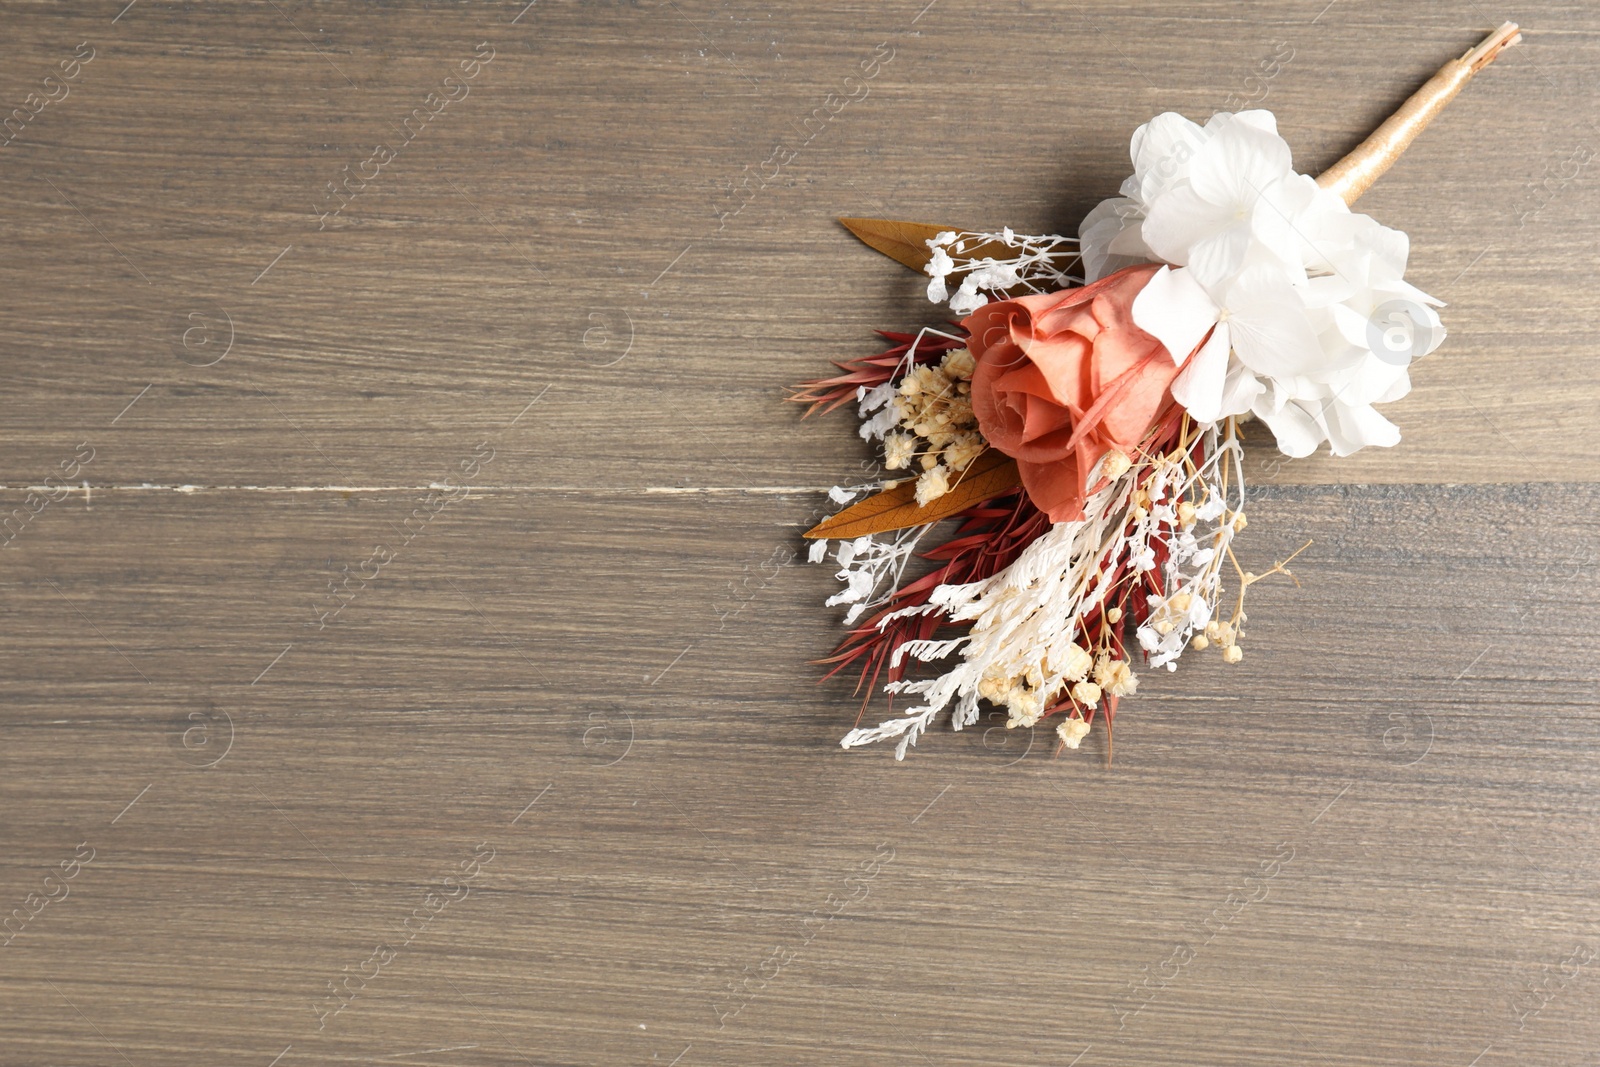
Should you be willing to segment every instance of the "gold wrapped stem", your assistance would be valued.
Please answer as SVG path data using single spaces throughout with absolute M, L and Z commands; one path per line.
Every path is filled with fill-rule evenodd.
M 1461 58 L 1448 62 L 1396 112 L 1353 151 L 1316 179 L 1319 186 L 1337 193 L 1348 204 L 1353 204 L 1395 161 L 1419 134 L 1461 90 L 1476 73 L 1495 59 L 1504 49 L 1520 42 L 1521 35 L 1517 24 L 1507 22 Z

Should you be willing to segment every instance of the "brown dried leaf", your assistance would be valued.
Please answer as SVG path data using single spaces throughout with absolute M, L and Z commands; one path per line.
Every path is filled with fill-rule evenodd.
M 925 242 L 946 231 L 961 231 L 955 227 L 876 219 L 854 218 L 840 218 L 840 222 L 864 243 L 919 273 L 931 259 L 931 250 Z M 996 240 L 966 248 L 960 255 L 977 259 L 991 257 L 1000 260 L 1011 259 L 1017 251 Z
M 911 479 L 886 489 L 819 523 L 803 536 L 810 539 L 828 538 L 847 539 L 906 528 L 940 520 L 1020 486 L 1020 476 L 1014 460 L 991 448 L 974 460 L 947 493 L 923 506 L 917 506 L 915 498 L 916 479 Z

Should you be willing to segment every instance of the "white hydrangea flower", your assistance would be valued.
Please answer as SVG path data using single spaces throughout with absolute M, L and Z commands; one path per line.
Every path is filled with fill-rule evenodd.
M 1340 198 L 1293 169 L 1291 155 L 1269 111 L 1215 114 L 1203 127 L 1171 112 L 1158 116 L 1135 132 L 1130 151 L 1135 172 L 1122 186 L 1122 195 L 1099 204 L 1079 227 L 1085 274 L 1091 281 L 1138 262 L 1165 262 L 1133 304 L 1135 322 L 1162 341 L 1179 363 L 1205 341 L 1173 386 L 1173 395 L 1202 424 L 1250 412 L 1267 423 L 1284 453 L 1304 457 L 1326 441 L 1336 455 L 1346 455 L 1364 446 L 1397 444 L 1399 430 L 1373 408 L 1409 392 L 1408 364 L 1444 340 L 1435 300 L 1403 280 L 1409 245 L 1405 235 L 1352 212 Z

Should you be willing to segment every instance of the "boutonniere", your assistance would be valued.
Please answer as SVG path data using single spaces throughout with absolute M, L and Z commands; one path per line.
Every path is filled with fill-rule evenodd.
M 894 739 L 897 760 L 947 710 L 955 730 L 974 724 L 986 700 L 1016 729 L 1053 719 L 1062 746 L 1076 749 L 1098 720 L 1109 730 L 1121 698 L 1134 694 L 1145 669 L 1173 669 L 1184 652 L 1214 649 L 1230 664 L 1243 660 L 1244 595 L 1254 582 L 1286 571 L 1287 559 L 1259 575 L 1242 569 L 1232 545 L 1247 527 L 1239 423 L 1258 418 L 1289 457 L 1397 444 L 1401 433 L 1378 409 L 1409 392 L 1409 364 L 1444 340 L 1437 300 L 1405 281 L 1408 238 L 1351 207 L 1470 78 L 1521 37 L 1509 22 L 1457 61 L 1451 61 L 1355 151 L 1317 179 L 1297 172 L 1270 111 L 1217 113 L 1201 125 L 1172 112 L 1156 116 L 1132 135 L 1132 176 L 1083 220 L 1077 238 L 860 219 L 841 220 L 865 243 L 928 276 L 927 295 L 960 322 L 884 334 L 886 351 L 836 364 L 841 373 L 801 385 L 792 398 L 817 412 L 855 402 L 864 439 L 879 443 L 891 483 L 831 491 L 844 509 L 810 530 L 812 562 L 835 561 L 845 588 L 827 602 L 844 607 L 848 635 L 827 665 L 858 672 L 862 688 L 911 701 L 894 718 L 846 733 L 845 748 Z M 932 533 L 943 519 L 956 523 L 951 538 L 935 544 Z M 905 572 L 918 555 L 933 569 L 911 581 Z

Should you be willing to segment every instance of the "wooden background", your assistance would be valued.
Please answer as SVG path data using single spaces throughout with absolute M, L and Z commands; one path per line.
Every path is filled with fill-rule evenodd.
M 0 1065 L 597 1064 L 1366 1064 L 1594 1067 L 1600 1048 L 1599 724 L 1594 586 L 1600 544 L 1599 203 L 1594 194 L 1600 15 L 1591 3 L 1274 0 L 1260 3 L 682 0 L 341 3 L 9 0 L 0 14 L 0 113 L 23 108 L 0 152 L 0 484 L 3 488 L 0 819 Z M 1333 162 L 1434 69 L 1510 17 L 1529 37 L 1476 82 L 1362 205 L 1412 235 L 1412 278 L 1448 301 L 1449 340 L 1391 412 L 1407 440 L 1348 460 L 1280 463 L 1259 439 L 1246 562 L 1264 565 L 1314 538 L 1289 582 L 1257 586 L 1243 664 L 1196 656 L 1176 675 L 1150 673 L 1118 722 L 1116 760 L 996 728 L 932 733 L 908 761 L 836 747 L 856 704 L 807 665 L 839 637 L 829 569 L 801 564 L 799 532 L 827 507 L 821 490 L 871 469 L 848 415 L 800 422 L 783 387 L 871 344 L 870 329 L 932 321 L 915 277 L 857 245 L 830 221 L 842 213 L 1067 232 L 1124 177 L 1132 128 L 1166 108 L 1201 118 L 1243 96 L 1274 109 L 1304 171 Z M 470 493 L 430 490 L 468 465 Z

